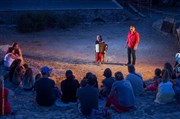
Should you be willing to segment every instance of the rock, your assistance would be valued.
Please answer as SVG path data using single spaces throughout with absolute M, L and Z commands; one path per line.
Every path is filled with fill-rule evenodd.
M 166 17 L 163 21 L 161 28 L 161 31 L 168 33 L 172 33 L 174 24 L 174 18 L 168 18 Z

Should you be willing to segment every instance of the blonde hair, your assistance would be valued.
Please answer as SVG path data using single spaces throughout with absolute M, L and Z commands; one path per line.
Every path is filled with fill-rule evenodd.
M 162 75 L 162 80 L 164 83 L 168 82 L 169 78 L 169 71 L 166 69 L 164 69 Z

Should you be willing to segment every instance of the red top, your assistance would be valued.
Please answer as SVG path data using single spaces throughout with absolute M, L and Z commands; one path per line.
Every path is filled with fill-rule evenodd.
M 140 39 L 139 35 L 140 34 L 136 31 L 131 34 L 130 30 L 128 33 L 127 40 L 127 44 L 129 48 L 133 48 L 138 45 Z
M 4 114 L 6 115 L 10 113 L 11 112 L 10 103 L 8 101 L 8 96 L 9 92 L 7 88 L 4 88 Z M 0 87 L 0 115 L 2 115 L 2 87 Z

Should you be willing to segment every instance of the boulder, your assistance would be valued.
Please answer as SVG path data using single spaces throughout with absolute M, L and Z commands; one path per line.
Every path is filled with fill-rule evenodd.
M 174 18 L 170 18 L 166 17 L 163 21 L 161 28 L 161 31 L 168 33 L 172 33 L 174 24 Z

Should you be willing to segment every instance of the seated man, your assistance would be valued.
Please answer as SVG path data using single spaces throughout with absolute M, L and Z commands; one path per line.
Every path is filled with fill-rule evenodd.
M 116 71 L 115 76 L 116 81 L 113 83 L 112 88 L 110 94 L 107 98 L 106 105 L 106 107 L 110 107 L 112 103 L 113 106 L 113 109 L 118 112 L 125 112 L 130 110 L 134 108 L 135 103 L 135 99 L 133 90 L 131 84 L 128 80 L 124 80 L 123 74 L 121 72 L 117 72 Z
M 56 100 L 55 91 L 54 92 L 55 82 L 53 80 L 48 78 L 50 76 L 52 69 L 46 66 L 45 66 L 41 68 L 42 78 L 41 78 L 35 82 L 36 99 L 36 101 L 39 105 L 44 106 L 49 106 L 53 105 L 55 100 Z
M 66 73 L 66 79 L 61 82 L 61 87 L 62 95 L 62 99 L 61 97 L 62 102 L 66 103 L 73 102 L 77 102 L 77 99 L 76 94 L 77 90 L 80 86 L 79 82 L 77 82 L 79 81 L 75 79 L 75 76 L 74 76 L 72 71 L 71 70 L 67 70 Z
M 134 65 L 130 64 L 129 66 L 128 64 L 128 70 L 129 74 L 126 76 L 126 80 L 129 80 L 132 86 L 135 96 L 137 96 L 141 95 L 144 91 L 144 85 L 142 77 L 140 73 L 136 73 L 135 70 L 135 69 Z
M 98 102 L 99 92 L 97 88 L 93 86 L 96 84 L 95 80 L 91 79 L 93 78 L 88 78 L 90 79 L 87 79 L 87 85 L 84 87 L 79 88 L 77 91 L 77 96 L 79 100 L 80 105 L 79 106 L 80 110 L 83 115 L 88 116 L 90 115 L 93 109 L 98 109 Z

